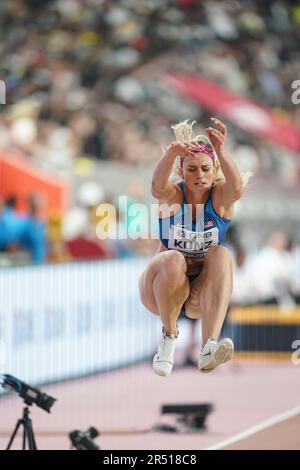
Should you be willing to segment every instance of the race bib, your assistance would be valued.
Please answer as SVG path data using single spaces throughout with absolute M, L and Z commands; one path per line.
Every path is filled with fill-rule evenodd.
M 200 257 L 205 256 L 210 247 L 218 245 L 219 239 L 219 231 L 217 227 L 213 227 L 212 229 L 206 231 L 200 232 L 196 232 L 186 229 L 183 227 L 171 225 L 169 230 L 169 234 L 168 249 L 175 249 L 184 253 L 185 256 L 190 257 Z

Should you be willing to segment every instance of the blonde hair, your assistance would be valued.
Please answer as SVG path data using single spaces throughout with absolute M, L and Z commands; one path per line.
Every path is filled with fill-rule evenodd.
M 209 139 L 206 135 L 194 135 L 193 127 L 196 123 L 196 121 L 185 120 L 176 124 L 171 127 L 174 132 L 177 141 L 183 143 L 193 143 L 202 142 L 212 147 L 214 158 L 213 164 L 216 171 L 216 174 L 214 179 L 214 183 L 222 182 L 226 180 L 221 168 L 220 162 L 214 149 L 214 148 Z M 240 171 L 243 187 L 246 187 L 252 175 L 250 171 L 244 172 Z M 180 157 L 178 156 L 175 161 L 172 171 L 172 176 L 177 177 L 181 174 L 179 173 L 180 163 Z

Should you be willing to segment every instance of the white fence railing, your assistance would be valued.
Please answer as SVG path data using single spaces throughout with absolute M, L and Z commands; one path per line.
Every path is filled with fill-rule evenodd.
M 49 265 L 2 269 L 0 273 L 0 372 L 12 374 L 23 380 L 33 384 L 50 382 L 115 368 L 139 361 L 150 356 L 157 345 L 157 334 L 160 328 L 160 322 L 143 307 L 138 297 L 138 277 L 146 263 L 147 259 L 127 259 L 57 265 Z

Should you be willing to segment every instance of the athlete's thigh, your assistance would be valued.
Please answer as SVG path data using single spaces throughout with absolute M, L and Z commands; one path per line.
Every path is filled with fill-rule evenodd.
M 203 262 L 200 274 L 190 283 L 190 293 L 185 303 L 185 312 L 187 317 L 194 318 L 201 318 L 203 314 L 201 311 L 201 298 L 205 298 L 207 295 L 207 286 L 209 286 L 211 282 L 214 282 L 214 276 L 218 275 L 221 271 L 222 264 L 225 260 L 230 259 L 229 251 L 223 247 L 217 246 L 210 249 Z
M 168 249 L 168 251 L 164 251 L 154 255 L 145 271 L 141 275 L 139 279 L 139 285 L 140 297 L 142 302 L 145 307 L 153 313 L 159 315 L 159 311 L 153 289 L 154 280 L 156 276 L 161 269 L 162 263 L 165 259 L 171 255 L 171 253 Z
M 201 295 L 202 288 L 207 280 L 207 271 L 204 267 L 205 265 L 203 262 L 199 275 L 192 280 L 190 280 L 190 292 L 188 297 L 185 303 L 185 312 L 186 316 L 193 319 L 202 317 L 202 313 L 200 310 L 200 304 L 199 300 Z
M 182 275 L 185 276 L 186 268 L 186 263 L 178 263 L 178 261 L 182 259 L 184 260 L 184 256 L 178 251 L 172 250 L 168 250 L 156 254 L 151 260 L 147 268 L 141 275 L 139 279 L 139 284 L 140 294 L 141 300 L 144 306 L 153 313 L 159 315 L 159 311 L 155 297 L 153 289 L 153 284 L 154 280 L 158 273 L 162 268 L 163 262 L 168 261 L 175 263 L 176 267 L 182 266 Z M 174 264 L 170 265 L 174 267 Z

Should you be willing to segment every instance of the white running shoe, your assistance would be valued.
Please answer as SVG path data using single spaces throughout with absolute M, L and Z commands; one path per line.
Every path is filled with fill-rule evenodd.
M 209 338 L 202 350 L 198 360 L 198 368 L 200 371 L 205 373 L 210 372 L 214 369 L 219 365 L 227 362 L 233 358 L 234 352 L 234 345 L 231 339 L 226 338 L 219 342 L 219 343 Z
M 174 362 L 174 358 L 175 352 L 176 342 L 178 335 L 165 334 L 163 328 L 163 338 L 158 348 L 158 352 L 155 355 L 153 359 L 153 369 L 158 375 L 163 376 L 168 376 L 171 374 Z

